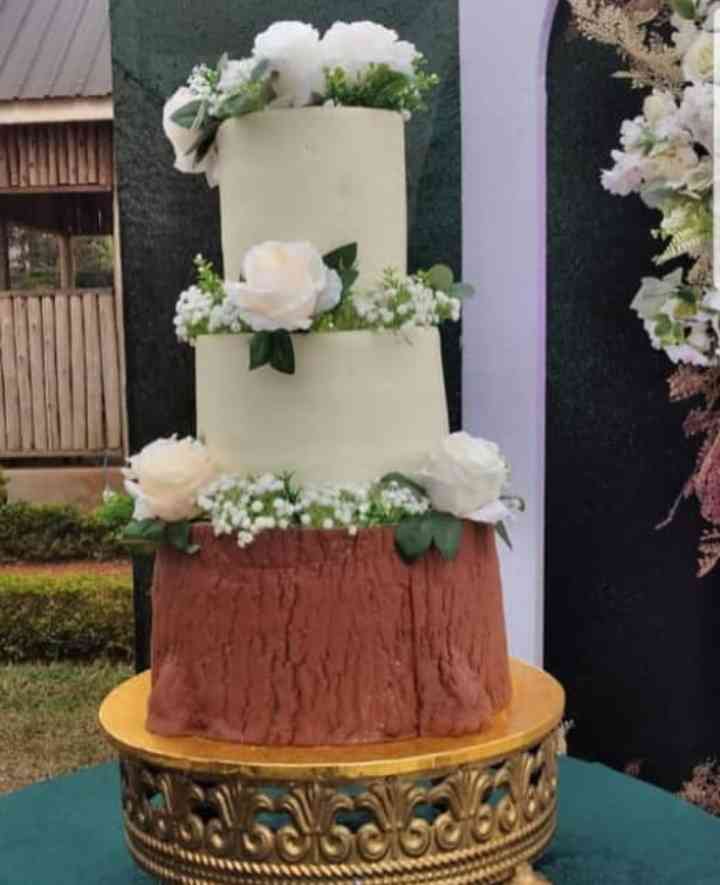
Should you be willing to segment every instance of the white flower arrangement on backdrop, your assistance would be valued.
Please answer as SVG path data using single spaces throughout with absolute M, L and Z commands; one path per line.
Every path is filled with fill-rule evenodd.
M 699 574 L 708 574 L 720 560 L 720 293 L 715 287 L 713 270 L 714 152 L 714 98 L 719 85 L 715 73 L 714 42 L 720 3 L 715 0 L 667 0 L 623 6 L 603 0 L 570 0 L 579 31 L 591 39 L 616 47 L 628 68 L 618 74 L 646 92 L 641 115 L 621 123 L 620 149 L 612 152 L 613 165 L 602 173 L 602 185 L 611 193 L 621 196 L 636 194 L 661 215 L 653 235 L 664 245 L 654 262 L 661 267 L 673 261 L 676 265 L 665 274 L 645 277 L 631 305 L 643 323 L 653 347 L 663 351 L 677 367 L 670 378 L 671 400 L 703 398 L 704 402 L 690 412 L 684 424 L 686 435 L 702 437 L 695 469 L 679 497 L 698 498 L 703 516 L 712 526 L 704 531 L 700 545 Z
M 443 439 L 416 476 L 392 473 L 373 483 L 296 485 L 290 473 L 243 477 L 218 474 L 204 445 L 192 439 L 159 439 L 131 458 L 125 486 L 135 501 L 135 511 L 125 536 L 130 540 L 153 544 L 169 544 L 186 553 L 198 552 L 191 542 L 191 523 L 199 519 L 211 522 L 216 536 L 234 535 L 240 548 L 251 545 L 262 531 L 295 529 L 342 530 L 355 537 L 360 529 L 394 525 L 397 550 L 407 562 L 413 562 L 435 547 L 445 559 L 455 558 L 461 541 L 463 520 L 494 525 L 499 535 L 509 544 L 505 520 L 523 507 L 521 500 L 503 495 L 509 478 L 509 467 L 495 444 L 458 432 Z
M 215 136 L 222 121 L 268 108 L 299 108 L 315 105 L 378 108 L 400 112 L 407 120 L 414 112 L 424 109 L 426 98 L 438 82 L 437 76 L 424 72 L 424 58 L 412 43 L 400 40 L 396 32 L 374 22 L 335 23 L 323 36 L 311 25 L 295 21 L 276 22 L 256 38 L 250 57 L 236 60 L 224 55 L 215 69 L 203 64 L 193 69 L 185 86 L 180 87 L 166 102 L 163 117 L 164 130 L 175 151 L 175 166 L 180 172 L 206 174 L 210 185 L 214 187 Z
M 671 18 L 672 40 L 677 56 L 677 80 L 672 88 L 654 88 L 644 101 L 642 114 L 621 124 L 620 149 L 612 152 L 613 166 L 602 172 L 602 184 L 610 193 L 621 196 L 638 194 L 648 206 L 659 211 L 662 218 L 653 234 L 665 245 L 655 262 L 660 266 L 676 259 L 689 259 L 700 272 L 699 276 L 684 269 L 668 278 L 646 278 L 632 305 L 642 318 L 654 347 L 664 350 L 672 362 L 699 365 L 717 364 L 720 359 L 717 313 L 711 306 L 717 295 L 711 285 L 709 270 L 712 253 L 713 219 L 713 36 L 710 32 L 715 5 L 695 0 L 681 0 L 673 5 L 684 13 L 675 12 Z M 673 295 L 658 303 L 657 293 L 666 290 L 672 279 Z
M 400 332 L 413 328 L 437 326 L 446 321 L 460 321 L 462 299 L 473 294 L 472 286 L 456 282 L 450 268 L 440 265 L 407 277 L 389 269 L 376 286 L 368 290 L 357 291 L 357 245 L 351 244 L 322 257 L 312 244 L 269 242 L 250 248 L 243 262 L 243 278 L 238 282 L 222 280 L 201 256 L 196 256 L 198 282 L 180 294 L 173 324 L 180 341 L 192 344 L 201 335 L 226 334 L 252 334 L 250 368 L 255 369 L 268 365 L 291 375 L 295 367 L 293 344 L 289 333 L 300 331 L 325 332 L 394 330 Z

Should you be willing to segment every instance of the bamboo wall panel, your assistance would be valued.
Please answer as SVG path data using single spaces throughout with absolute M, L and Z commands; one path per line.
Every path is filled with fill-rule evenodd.
M 1 392 L 6 422 L 6 439 L 5 444 L 8 451 L 15 451 L 21 449 L 17 371 L 17 367 L 14 338 L 13 302 L 10 298 L 0 299 L 0 359 L 3 369 L 3 388 Z
M 68 290 L 0 291 L 0 457 L 120 454 L 122 450 L 122 400 L 119 339 L 113 290 Z
M 65 189 L 84 190 L 112 190 L 113 174 L 112 123 L 107 121 L 25 125 L 0 125 L 0 191 L 8 192 L 23 191 L 61 191 Z
M 15 339 L 16 360 L 18 383 L 18 398 L 20 409 L 20 426 L 22 449 L 29 450 L 33 448 L 32 393 L 30 381 L 29 362 L 29 348 L 27 318 L 27 306 L 25 298 L 14 298 L 13 303 L 13 316 Z
M 58 391 L 58 405 L 60 429 L 60 448 L 66 450 L 72 450 L 72 407 L 69 308 L 69 296 L 63 293 L 59 293 L 54 296 L 56 339 L 56 364 Z

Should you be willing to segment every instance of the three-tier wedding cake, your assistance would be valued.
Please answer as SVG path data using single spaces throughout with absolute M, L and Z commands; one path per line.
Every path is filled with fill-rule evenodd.
M 220 190 L 224 276 L 198 256 L 198 282 L 180 295 L 176 318 L 178 337 L 196 347 L 197 439 L 159 439 L 130 460 L 127 485 L 137 504 L 129 535 L 158 544 L 153 591 L 152 685 L 147 728 L 160 735 L 188 735 L 265 745 L 341 744 L 479 732 L 509 703 L 511 688 L 495 534 L 513 504 L 503 494 L 509 471 L 496 446 L 463 433 L 449 434 L 438 324 L 458 320 L 466 287 L 444 265 L 407 275 L 405 120 L 420 109 L 435 83 L 414 47 L 384 28 L 366 22 L 334 25 L 323 38 L 307 24 L 282 22 L 258 37 L 251 59 L 222 59 L 215 70 L 201 65 L 166 105 L 165 124 L 180 171 L 203 171 Z

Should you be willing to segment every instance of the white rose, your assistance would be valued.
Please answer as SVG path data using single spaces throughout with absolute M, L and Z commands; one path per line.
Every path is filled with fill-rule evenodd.
M 700 32 L 694 21 L 685 18 L 677 14 L 673 14 L 671 18 L 671 25 L 673 30 L 672 41 L 680 54 L 684 54 L 696 38 L 699 32 Z
M 367 21 L 350 23 L 336 22 L 324 35 L 321 46 L 324 65 L 331 69 L 338 67 L 342 68 L 352 80 L 367 70 L 370 64 L 387 64 L 392 70 L 411 76 L 414 72 L 414 63 L 419 54 L 415 46 L 407 41 L 399 41 L 397 32 L 375 23 Z
M 644 154 L 636 152 L 625 153 L 614 149 L 611 154 L 615 164 L 611 169 L 603 170 L 601 174 L 602 185 L 608 192 L 620 196 L 626 196 L 640 189 L 643 183 L 648 165 L 648 161 Z
M 141 452 L 129 459 L 129 467 L 124 470 L 126 491 L 135 499 L 134 519 L 158 519 L 168 522 L 177 522 L 193 518 L 198 513 L 197 500 L 199 492 L 217 477 L 217 470 L 205 446 L 189 437 L 182 440 L 173 437 L 168 439 L 159 439 L 145 447 Z
M 642 285 L 631 304 L 631 308 L 644 320 L 652 320 L 660 313 L 666 302 L 674 296 L 677 290 L 683 283 L 683 269 L 678 269 L 660 279 L 647 277 L 642 280 Z
M 509 476 L 508 466 L 496 444 L 482 439 L 474 438 L 465 432 L 459 432 L 446 437 L 423 469 L 417 476 L 418 481 L 426 490 L 435 509 L 462 518 L 473 519 L 481 511 L 497 503 Z
M 195 152 L 189 153 L 199 136 L 198 130 L 181 126 L 171 120 L 172 115 L 182 107 L 198 99 L 191 90 L 185 87 L 181 87 L 165 102 L 163 113 L 163 129 L 175 152 L 175 160 L 174 167 L 179 171 L 185 173 L 205 173 L 210 185 L 215 186 L 214 168 L 215 164 L 215 151 L 213 147 L 199 163 L 195 164 Z
M 270 62 L 272 69 L 278 75 L 274 85 L 277 96 L 276 103 L 283 106 L 302 107 L 310 104 L 314 93 L 321 94 L 324 87 L 324 75 L 320 47 L 320 40 L 318 31 L 310 25 L 294 21 L 283 21 L 274 24 L 256 38 L 254 46 L 255 61 L 264 59 Z
M 714 110 L 717 93 L 720 87 L 704 83 L 691 86 L 685 88 L 677 117 L 679 124 L 685 127 L 690 133 L 694 141 L 699 142 L 712 156 L 714 149 Z
M 713 80 L 714 68 L 714 35 L 708 32 L 703 31 L 694 40 L 685 54 L 683 60 L 683 73 L 687 81 L 696 82 L 709 82 Z
M 678 187 L 683 185 L 688 175 L 699 164 L 699 158 L 692 145 L 684 141 L 678 140 L 667 144 L 661 145 L 653 149 L 648 160 L 645 177 L 648 182 L 659 180 L 671 187 Z
M 669 92 L 654 90 L 652 94 L 645 99 L 643 107 L 643 115 L 648 124 L 653 128 L 657 126 L 666 118 L 674 115 L 677 111 L 677 107 L 674 96 Z
M 339 275 L 325 265 L 319 252 L 311 244 L 303 242 L 283 243 L 270 241 L 250 249 L 245 257 L 243 265 L 244 282 L 226 284 L 228 295 L 242 318 L 254 331 L 305 330 L 311 326 L 314 316 L 336 306 L 340 299 L 342 286 Z

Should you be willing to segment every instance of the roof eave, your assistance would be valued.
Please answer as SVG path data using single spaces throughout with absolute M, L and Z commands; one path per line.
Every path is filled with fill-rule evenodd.
M 113 104 L 112 95 L 98 97 L 0 100 L 0 125 L 20 125 L 40 123 L 52 123 L 113 120 Z

